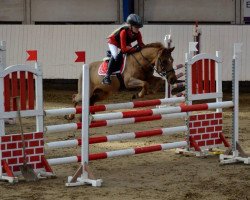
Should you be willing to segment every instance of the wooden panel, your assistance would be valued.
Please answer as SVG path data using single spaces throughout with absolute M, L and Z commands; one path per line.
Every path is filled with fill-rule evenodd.
M 17 72 L 13 72 L 12 75 L 11 79 L 12 91 L 12 97 L 14 97 L 18 96 L 18 85 Z M 16 111 L 17 109 L 17 100 L 16 98 L 12 98 L 12 101 L 13 111 Z
M 210 92 L 216 92 L 215 75 L 215 61 L 214 60 L 210 60 Z
M 4 77 L 4 103 L 5 111 L 9 111 L 11 110 L 10 103 L 11 102 L 10 99 L 11 94 L 10 93 L 10 76 L 8 75 Z
M 20 73 L 20 109 L 22 110 L 26 110 L 26 93 L 27 95 L 26 84 L 25 73 L 26 72 L 22 71 Z
M 34 78 L 32 73 L 28 72 L 28 78 L 27 82 L 28 86 L 28 109 L 32 110 L 33 109 L 34 109 L 35 96 L 34 85 Z
M 197 66 L 196 70 L 197 68 L 197 72 L 198 78 L 197 77 L 198 88 L 198 93 L 201 94 L 203 93 L 203 65 L 202 67 L 203 60 L 199 60 L 198 62 L 197 60 Z
M 192 67 L 191 71 L 192 75 L 192 94 L 197 94 L 197 62 L 193 64 Z
M 69 0 L 71 1 L 65 0 L 31 0 L 31 21 L 46 22 L 76 22 L 81 21 L 79 22 L 87 21 L 85 22 L 93 21 L 91 22 L 100 21 L 109 21 L 114 22 L 118 21 L 118 15 L 119 5 L 117 0 L 105 0 L 99 1 L 101 0 Z
M 24 21 L 24 1 L 26 0 L 17 0 L 3 1 L 4 0 L 0 1 L 0 20 L 3 21 L 7 21 L 5 22 L 11 21 L 16 22 L 20 22 Z
M 208 0 L 177 0 L 179 1 L 173 0 L 144 0 L 144 13 L 145 21 L 175 21 L 182 22 L 191 21 L 195 21 L 199 18 L 199 21 L 222 22 L 222 21 L 231 22 L 235 20 L 236 13 L 235 12 L 235 0 L 212 0 L 206 1 Z
M 204 93 L 209 93 L 209 61 L 210 60 L 206 59 L 204 61 Z

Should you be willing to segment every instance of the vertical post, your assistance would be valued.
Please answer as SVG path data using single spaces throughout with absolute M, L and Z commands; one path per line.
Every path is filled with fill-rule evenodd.
M 4 95 L 3 97 L 4 89 L 4 77 L 2 76 L 3 72 L 2 74 L 3 71 L 0 70 L 0 95 L 1 93 L 0 100 L 0 136 L 3 136 L 5 132 L 5 127 L 4 120 L 3 115 L 4 117 Z
M 6 66 L 6 45 L 5 41 L 0 41 L 0 96 L 1 94 L 0 99 L 0 136 L 3 136 L 5 133 L 5 127 L 4 118 L 2 118 L 4 111 L 4 99 L 3 95 L 4 91 L 4 81 L 3 72 Z M 0 151 L 0 178 L 3 174 L 2 173 L 2 154 Z M 1 139 L 0 141 L 0 147 L 1 145 Z
M 196 48 L 197 46 L 197 51 L 193 53 L 195 54 L 193 55 L 196 55 L 200 53 L 200 42 L 201 30 L 202 29 L 198 28 L 198 21 L 196 21 L 194 29 L 193 36 L 194 42 L 197 42 Z
M 172 44 L 171 33 L 171 28 L 170 30 L 170 34 L 166 35 L 165 34 L 164 43 L 166 48 L 171 48 Z M 172 88 L 171 87 L 168 83 L 166 77 L 165 80 L 165 98 L 170 98 L 171 96 L 171 92 Z
M 191 60 L 191 54 L 189 53 L 185 53 L 185 75 L 186 73 L 185 83 L 186 87 L 185 88 L 185 101 L 187 105 L 191 105 L 192 103 L 191 99 L 192 91 L 192 71 L 191 69 L 192 65 L 190 64 Z M 191 149 L 190 148 L 190 139 L 189 141 L 190 136 L 189 119 L 190 115 L 189 112 L 187 112 L 186 125 L 188 128 L 188 130 L 186 136 L 186 141 L 188 141 L 188 146 L 187 150 Z
M 222 96 L 222 66 L 221 62 L 219 63 L 216 62 L 215 70 L 216 82 L 216 92 L 217 94 L 221 94 Z M 216 51 L 216 57 L 220 58 L 221 61 L 221 53 L 220 51 Z M 216 98 L 216 102 L 222 102 L 222 97 L 218 97 L 220 98 Z M 216 112 L 222 112 L 222 108 L 218 108 L 217 110 L 216 108 Z
M 4 41 L 0 41 L 0 71 L 4 70 L 6 66 L 6 42 Z
M 3 72 L 6 66 L 6 42 L 4 41 L 0 41 L 0 96 L 1 94 L 0 101 L 0 116 L 3 116 L 4 108 L 4 99 L 3 95 L 4 91 L 4 81 Z M 4 135 L 5 131 L 5 129 L 4 118 L 0 118 L 0 136 Z
M 197 42 L 189 42 L 189 53 L 186 53 L 185 56 L 186 73 L 186 88 L 188 88 L 188 91 L 186 91 L 188 100 L 189 102 L 193 93 L 193 89 L 192 88 L 194 87 L 193 84 L 195 83 L 192 83 L 194 78 L 197 80 L 197 76 L 193 77 L 194 74 L 192 73 L 193 67 L 191 64 L 192 58 L 192 52 L 196 52 L 197 51 L 196 44 L 197 46 Z M 195 91 L 196 91 L 196 83 L 195 85 Z M 197 72 L 197 71 L 198 70 L 194 71 Z M 196 80 L 195 82 L 197 82 Z
M 85 168 L 86 164 L 87 166 L 89 162 L 89 87 L 89 66 L 85 64 L 83 65 L 82 84 L 82 132 L 81 130 L 82 135 L 82 139 L 81 158 L 81 163 L 83 167 L 82 170 L 82 178 L 87 179 L 88 177 L 88 173 Z
M 35 81 L 35 85 L 36 91 L 35 90 L 36 98 L 36 109 L 38 112 L 37 116 L 36 117 L 36 131 L 39 132 L 44 132 L 43 128 L 44 122 L 43 124 L 44 119 L 43 104 L 43 83 L 42 72 L 41 68 L 37 62 L 35 62 L 35 68 L 37 72 L 37 76 Z
M 69 176 L 68 179 L 68 183 L 66 183 L 66 186 L 77 186 L 81 185 L 90 184 L 93 186 L 97 187 L 101 186 L 102 180 L 100 179 L 95 179 L 89 168 L 88 164 L 89 162 L 89 126 L 90 122 L 89 117 L 89 91 L 90 85 L 89 66 L 85 64 L 84 64 L 82 70 L 83 68 L 82 77 L 82 124 L 81 137 L 82 141 L 81 152 L 81 165 L 78 169 L 74 176 Z
M 237 145 L 239 138 L 238 139 L 239 129 L 238 121 L 239 109 L 239 73 L 241 66 L 241 59 L 239 58 L 240 56 L 242 43 L 235 43 L 234 46 L 233 64 L 232 75 L 232 87 L 234 108 L 233 117 L 232 143 L 233 156 L 238 156 L 239 154 L 239 153 L 237 149 Z
M 186 92 L 185 98 L 186 96 L 186 104 L 190 105 L 193 103 L 189 100 L 191 99 L 192 91 L 192 68 L 191 70 L 192 65 L 190 64 L 191 60 L 191 54 L 189 53 L 185 53 L 185 69 L 186 77 L 185 81 L 186 87 L 185 86 L 186 91 L 185 94 Z
M 221 154 L 220 157 L 220 162 L 224 164 L 227 164 L 239 162 L 244 162 L 244 164 L 250 164 L 250 158 L 249 154 L 245 153 L 239 143 L 239 91 L 239 74 L 241 67 L 241 49 L 242 43 L 235 43 L 234 46 L 234 50 L 232 64 L 232 92 L 234 108 L 233 112 L 232 125 L 232 155 L 225 154 L 227 155 Z

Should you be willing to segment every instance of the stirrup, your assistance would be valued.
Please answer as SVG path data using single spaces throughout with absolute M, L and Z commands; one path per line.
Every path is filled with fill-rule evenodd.
M 102 81 L 102 84 L 105 84 L 110 85 L 111 83 L 111 81 L 110 77 L 106 76 L 105 76 Z

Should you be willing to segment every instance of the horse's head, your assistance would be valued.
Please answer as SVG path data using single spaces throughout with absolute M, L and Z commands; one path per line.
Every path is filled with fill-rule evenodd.
M 158 56 L 155 63 L 156 71 L 159 74 L 163 77 L 167 77 L 166 78 L 169 84 L 173 84 L 176 83 L 177 79 L 173 66 L 173 61 L 174 61 L 172 57 L 171 53 L 174 49 L 174 47 L 172 48 L 165 48 L 159 51 Z

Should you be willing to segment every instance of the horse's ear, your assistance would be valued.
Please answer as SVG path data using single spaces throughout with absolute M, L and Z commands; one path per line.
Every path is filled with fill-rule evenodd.
M 176 48 L 174 47 L 170 48 L 168 48 L 167 51 L 167 53 L 170 53 Z

